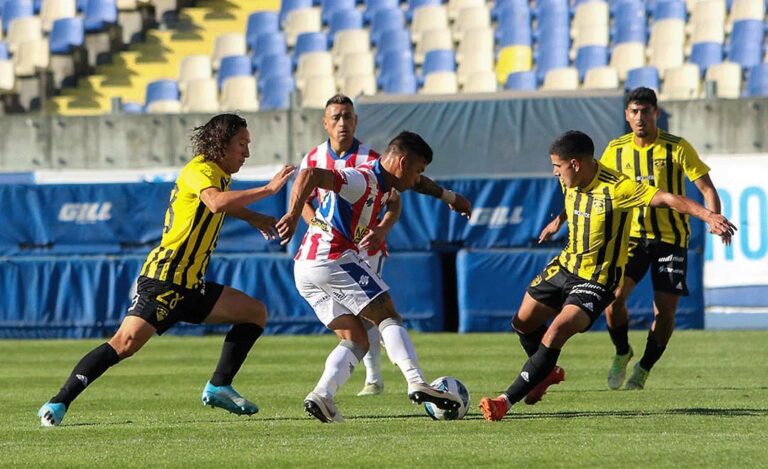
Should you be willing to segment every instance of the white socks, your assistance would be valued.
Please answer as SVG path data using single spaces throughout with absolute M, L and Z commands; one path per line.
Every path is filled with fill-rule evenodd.
M 423 383 L 425 380 L 419 365 L 416 353 L 408 333 L 404 327 L 397 322 L 390 320 L 384 320 L 379 326 L 382 337 L 389 356 L 401 370 L 408 383 Z
M 359 362 L 353 350 L 342 342 L 330 352 L 326 360 L 324 371 L 314 390 L 315 393 L 327 398 L 333 398 L 337 391 L 348 379 L 354 368 Z
M 366 371 L 366 376 L 365 383 L 375 383 L 382 384 L 381 351 L 381 335 L 376 325 L 364 320 L 363 322 L 369 339 L 369 346 L 368 353 L 364 356 L 363 361 Z

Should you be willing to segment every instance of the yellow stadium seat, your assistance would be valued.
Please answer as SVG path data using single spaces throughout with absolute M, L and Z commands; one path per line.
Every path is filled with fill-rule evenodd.
M 532 49 L 528 46 L 516 45 L 514 46 L 507 46 L 500 51 L 498 60 L 496 66 L 496 72 L 497 82 L 503 86 L 506 82 L 507 78 L 510 73 L 528 71 L 532 69 Z

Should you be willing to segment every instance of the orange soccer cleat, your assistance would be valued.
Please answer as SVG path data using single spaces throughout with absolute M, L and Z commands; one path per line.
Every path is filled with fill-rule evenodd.
M 528 405 L 533 405 L 540 401 L 545 394 L 549 386 L 560 383 L 565 380 L 565 373 L 564 369 L 558 366 L 555 366 L 548 376 L 528 393 L 523 401 Z
M 484 397 L 479 401 L 479 406 L 485 419 L 489 421 L 497 421 L 501 420 L 511 407 L 507 399 L 502 394 L 500 396 L 494 399 Z

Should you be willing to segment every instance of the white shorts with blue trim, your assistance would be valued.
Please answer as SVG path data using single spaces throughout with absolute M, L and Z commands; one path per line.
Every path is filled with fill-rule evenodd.
M 310 305 L 321 322 L 327 326 L 337 317 L 348 314 L 358 315 L 371 301 L 379 295 L 389 290 L 388 286 L 367 261 L 363 259 L 354 251 L 347 251 L 340 258 L 333 260 L 295 260 L 294 270 L 295 284 L 300 294 Z

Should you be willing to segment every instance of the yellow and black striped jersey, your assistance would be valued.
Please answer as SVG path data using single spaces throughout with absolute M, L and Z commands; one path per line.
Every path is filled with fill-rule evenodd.
M 224 218 L 224 213 L 213 214 L 200 199 L 200 192 L 213 186 L 223 191 L 229 190 L 231 179 L 217 164 L 206 160 L 201 156 L 196 156 L 181 170 L 171 193 L 169 205 L 165 215 L 164 226 L 160 245 L 150 252 L 141 270 L 141 275 L 151 278 L 172 283 L 187 288 L 195 288 L 202 279 L 215 246 Z
M 686 140 L 658 129 L 656 141 L 646 147 L 637 147 L 632 132 L 609 142 L 601 158 L 601 162 L 610 168 L 618 170 L 636 181 L 651 185 L 674 194 L 685 196 L 684 174 L 689 180 L 694 181 L 707 174 L 710 169 L 700 158 L 698 154 Z M 690 232 L 690 228 L 687 216 L 666 208 L 638 208 L 634 213 L 629 236 L 656 240 L 686 248 Z
M 648 206 L 658 189 L 635 182 L 626 176 L 597 162 L 598 170 L 593 180 L 585 188 L 565 188 L 565 209 L 568 225 L 568 243 L 558 257 L 558 262 L 569 272 L 583 279 L 598 283 L 611 289 L 617 286 L 623 275 L 623 268 L 627 261 L 628 238 L 631 213 L 634 208 Z

